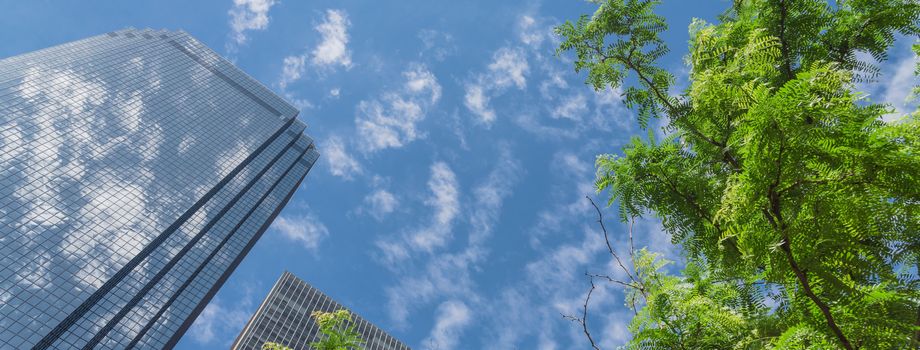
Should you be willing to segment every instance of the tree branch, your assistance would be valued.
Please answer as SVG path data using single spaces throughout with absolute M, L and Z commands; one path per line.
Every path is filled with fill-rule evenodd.
M 805 272 L 800 269 L 792 253 L 789 238 L 784 235 L 780 248 L 784 252 L 788 262 L 796 277 L 802 286 L 805 293 L 816 305 L 820 310 L 825 318 L 828 325 L 845 349 L 852 350 L 854 349 L 850 342 L 836 323 L 828 305 L 815 294 L 810 285 L 809 280 Z
M 830 329 L 838 339 L 843 347 L 848 350 L 853 350 L 854 348 L 837 324 L 832 314 L 829 306 L 814 293 L 807 275 L 799 266 L 792 251 L 791 240 L 787 231 L 787 226 L 783 219 L 781 204 L 781 197 L 777 189 L 781 181 L 783 171 L 782 162 L 785 149 L 785 144 L 781 141 L 776 162 L 777 173 L 773 181 L 770 185 L 768 189 L 767 195 L 769 202 L 768 216 L 768 218 L 775 228 L 780 232 L 782 241 L 780 247 L 784 253 L 788 263 L 802 287 L 805 294 L 821 311 Z M 782 135 L 782 131 L 775 123 L 774 125 Z M 785 140 L 781 135 L 780 140 Z
M 620 266 L 633 282 L 636 282 L 636 278 L 632 275 L 629 269 L 625 267 L 618 255 L 614 250 L 609 240 L 609 235 L 607 230 L 603 222 L 603 214 L 591 197 L 586 195 L 586 197 L 595 209 L 597 213 L 598 217 L 598 222 L 603 232 L 606 245 L 608 249 L 609 254 L 613 256 L 618 265 Z M 642 287 L 640 290 L 644 290 Z
M 628 234 L 630 249 L 630 259 L 633 266 L 634 267 L 636 266 L 635 255 L 635 250 L 633 242 L 633 232 L 634 218 L 632 217 L 631 216 L 628 230 Z
M 781 53 L 783 58 L 783 70 L 786 80 L 791 80 L 793 77 L 791 65 L 791 58 L 790 58 L 788 45 L 785 34 L 788 11 L 786 5 L 785 0 L 780 0 L 778 6 L 780 11 L 779 36 Z
M 587 275 L 591 277 L 603 279 L 613 283 L 618 284 L 624 287 L 632 288 L 636 289 L 640 289 L 640 287 L 631 283 L 629 283 L 616 279 L 613 278 L 607 275 L 596 274 L 592 274 L 588 273 Z
M 589 275 L 591 287 L 588 292 L 583 305 L 582 317 L 561 314 L 563 318 L 577 323 L 581 325 L 584 333 L 588 339 L 593 349 L 600 350 L 593 338 L 588 328 L 587 323 L 587 311 L 591 296 L 596 287 L 592 276 L 586 273 L 587 277 Z

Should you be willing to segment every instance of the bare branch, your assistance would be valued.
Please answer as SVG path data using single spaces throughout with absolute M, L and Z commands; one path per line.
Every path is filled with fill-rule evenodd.
M 636 266 L 635 257 L 635 250 L 633 242 L 633 233 L 634 217 L 631 217 L 630 220 L 629 224 L 628 233 L 630 249 L 629 253 L 630 255 L 630 259 L 634 267 Z
M 588 339 L 593 349 L 600 350 L 600 349 L 593 338 L 588 328 L 587 323 L 587 315 L 588 307 L 592 293 L 596 288 L 594 281 L 594 277 L 586 273 L 589 278 L 591 286 L 584 301 L 582 315 L 580 318 L 576 316 L 566 315 L 562 314 L 563 318 L 577 323 L 581 325 L 584 333 Z
M 607 275 L 593 274 L 587 274 L 588 276 L 596 278 L 604 279 L 610 282 L 614 283 L 630 288 L 640 289 L 640 286 L 615 279 Z
M 607 230 L 603 222 L 603 215 L 601 211 L 594 201 L 590 197 L 591 196 L 585 196 L 594 207 L 598 215 L 598 222 L 604 234 L 605 241 L 609 252 L 614 258 L 617 263 L 629 277 L 633 282 L 637 281 L 630 271 L 622 262 L 620 258 L 613 248 L 609 240 L 609 235 Z

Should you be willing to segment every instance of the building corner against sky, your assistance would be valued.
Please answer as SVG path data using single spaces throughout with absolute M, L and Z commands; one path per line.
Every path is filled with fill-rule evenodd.
M 301 134 L 306 126 L 297 119 L 297 110 L 185 32 L 124 29 L 0 60 L 0 134 L 0 213 L 0 349 L 167 348 L 174 346 L 294 193 L 319 156 L 311 138 Z

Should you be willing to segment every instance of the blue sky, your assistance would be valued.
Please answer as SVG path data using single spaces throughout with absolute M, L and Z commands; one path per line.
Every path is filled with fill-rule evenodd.
M 617 152 L 632 134 L 644 134 L 616 91 L 593 91 L 572 71 L 570 57 L 553 55 L 558 39 L 551 35 L 552 26 L 594 10 L 592 4 L 580 1 L 316 1 L 229 0 L 223 1 L 165 1 L 1 2 L 0 56 L 6 57 L 125 27 L 184 29 L 297 106 L 323 156 L 296 195 L 178 345 L 178 349 L 223 349 L 229 345 L 283 270 L 287 269 L 417 349 L 566 349 L 587 347 L 579 328 L 559 315 L 577 312 L 588 286 L 583 273 L 613 271 L 586 195 L 593 195 L 593 160 L 598 153 Z M 672 27 L 664 36 L 672 50 L 661 62 L 685 85 L 687 28 L 692 16 L 712 21 L 730 1 L 688 2 L 669 1 L 659 9 Z M 888 102 L 904 113 L 909 87 L 916 83 L 908 40 L 901 40 L 893 49 L 880 82 L 860 86 L 875 100 Z M 607 349 L 629 338 L 622 292 L 608 285 L 595 292 L 590 325 Z M 654 219 L 644 219 L 633 228 L 638 243 L 676 259 L 680 253 Z M 627 229 L 608 208 L 608 226 L 620 244 Z

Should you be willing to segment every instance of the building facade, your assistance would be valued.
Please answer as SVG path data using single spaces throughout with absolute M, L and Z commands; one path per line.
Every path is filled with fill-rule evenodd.
M 299 111 L 184 32 L 126 29 L 0 60 L 0 310 L 0 349 L 147 349 L 172 347 L 271 223 L 299 185 L 318 157 L 311 138 L 302 135 L 305 125 L 296 118 Z
M 330 312 L 345 308 L 331 298 L 289 272 L 285 271 L 275 284 L 265 299 L 234 342 L 231 350 L 259 350 L 265 342 L 279 343 L 295 350 L 308 350 L 311 342 L 319 340 L 320 333 L 317 324 L 310 314 L 316 311 Z M 409 350 L 410 348 L 356 314 L 352 313 L 352 323 L 364 341 L 366 350 Z

